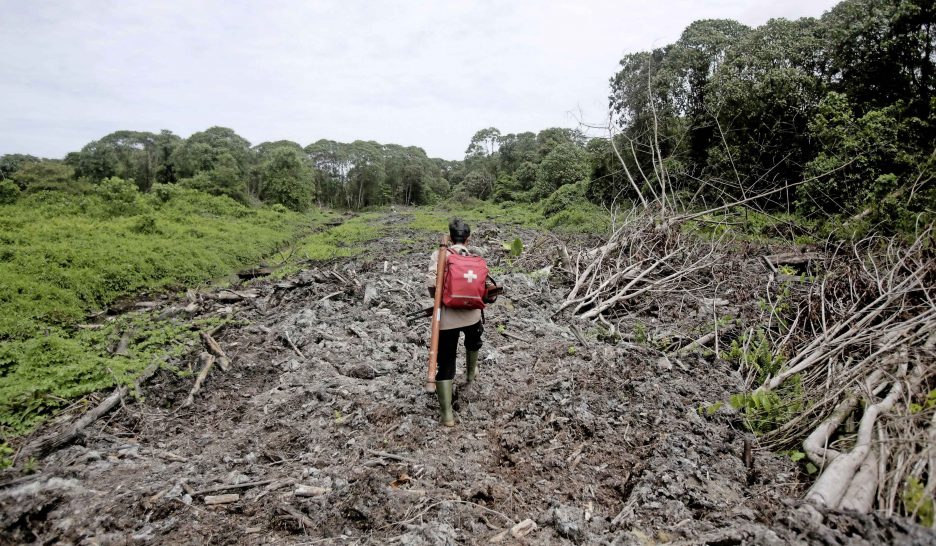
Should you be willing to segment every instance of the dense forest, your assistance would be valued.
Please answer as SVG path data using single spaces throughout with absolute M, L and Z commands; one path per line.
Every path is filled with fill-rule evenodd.
M 765 212 L 797 213 L 803 219 L 856 216 L 883 230 L 910 229 L 921 215 L 932 217 L 936 202 L 933 180 L 936 169 L 936 6 L 923 0 L 847 0 L 819 18 L 774 19 L 755 29 L 731 20 L 702 20 L 689 25 L 674 44 L 625 56 L 610 82 L 610 121 L 601 136 L 589 138 L 580 130 L 558 128 L 504 135 L 495 127 L 480 129 L 471 139 L 462 162 L 429 158 L 422 148 L 363 141 L 349 143 L 321 140 L 305 146 L 287 140 L 252 145 L 230 128 L 213 127 L 184 139 L 170 132 L 117 131 L 90 143 L 60 161 L 15 154 L 0 157 L 0 199 L 10 203 L 19 192 L 59 189 L 80 192 L 113 177 L 133 181 L 142 193 L 160 184 L 176 184 L 249 203 L 277 203 L 301 212 L 312 205 L 356 209 L 388 204 L 424 204 L 447 198 L 473 198 L 503 202 L 538 202 L 562 188 L 558 204 L 578 200 L 608 206 L 635 199 L 665 178 L 665 185 L 685 204 L 748 199 Z

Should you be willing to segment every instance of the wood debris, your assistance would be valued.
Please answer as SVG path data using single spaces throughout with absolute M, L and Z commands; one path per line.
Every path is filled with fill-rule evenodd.
M 210 506 L 215 505 L 229 504 L 231 503 L 238 502 L 240 498 L 240 494 L 221 494 L 223 495 L 211 496 L 206 496 L 204 499 L 205 504 Z

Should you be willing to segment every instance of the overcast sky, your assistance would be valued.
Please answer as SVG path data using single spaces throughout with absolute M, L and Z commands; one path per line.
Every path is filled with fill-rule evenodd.
M 474 131 L 492 125 L 507 133 L 557 126 L 576 127 L 579 116 L 592 123 L 605 117 L 609 80 L 623 54 L 671 43 L 694 19 L 731 18 L 755 27 L 773 17 L 818 16 L 837 2 L 830 0 L 767 0 L 433 1 L 127 1 L 0 1 L 0 154 L 17 152 L 57 158 L 117 129 L 170 130 L 184 137 L 214 125 L 230 127 L 255 144 L 268 140 L 290 139 L 305 145 L 322 138 L 349 142 L 358 139 L 423 147 L 431 156 L 460 160 Z

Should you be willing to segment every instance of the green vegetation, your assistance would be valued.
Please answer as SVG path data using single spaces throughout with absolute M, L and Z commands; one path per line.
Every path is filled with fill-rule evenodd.
M 797 373 L 776 390 L 764 391 L 758 389 L 748 393 L 739 393 L 731 396 L 730 405 L 740 411 L 748 428 L 754 433 L 765 433 L 785 423 L 804 409 L 805 399 L 801 383 L 801 378 Z M 757 329 L 749 335 L 745 334 L 732 341 L 730 348 L 720 356 L 723 360 L 738 364 L 740 369 L 745 373 L 753 372 L 753 381 L 755 385 L 760 385 L 768 378 L 776 375 L 783 367 L 785 361 L 782 356 L 774 354 L 773 347 L 762 329 Z
M 907 513 L 916 515 L 920 524 L 928 528 L 932 528 L 936 517 L 936 511 L 932 495 L 927 493 L 925 483 L 915 477 L 911 476 L 907 480 L 902 497 L 903 502 Z
M 254 263 L 272 251 L 287 244 L 312 217 L 247 207 L 226 199 L 172 186 L 158 186 L 149 195 L 140 195 L 133 185 L 116 178 L 103 181 L 91 195 L 76 196 L 58 192 L 45 192 L 24 197 L 17 204 L 0 206 L 0 329 L 0 340 L 21 340 L 55 329 L 68 328 L 83 320 L 89 312 L 107 306 L 119 298 L 145 290 L 160 290 L 176 286 L 190 286 L 228 273 L 239 267 Z
M 90 330 L 82 329 L 70 334 L 63 331 L 22 341 L 4 343 L 0 351 L 0 370 L 3 380 L 0 384 L 0 432 L 4 437 L 26 432 L 60 408 L 69 405 L 71 400 L 92 392 L 120 384 L 131 384 L 142 369 L 166 356 L 178 355 L 190 350 L 196 342 L 199 329 L 210 329 L 221 321 L 217 319 L 191 325 L 168 321 L 158 322 L 139 312 L 104 324 L 100 329 Z M 130 343 L 128 356 L 111 356 L 110 351 L 128 331 Z
M 323 214 L 300 214 L 243 206 L 226 197 L 217 197 L 180 187 L 156 184 L 148 194 L 141 194 L 135 185 L 118 178 L 107 178 L 85 195 L 48 191 L 26 194 L 14 204 L 0 205 L 0 403 L 0 435 L 21 434 L 75 397 L 127 381 L 170 346 L 176 348 L 196 334 L 185 326 L 141 322 L 143 318 L 123 318 L 96 329 L 77 328 L 88 314 L 136 293 L 194 286 L 257 262 L 324 218 Z M 129 357 L 112 357 L 108 350 L 129 327 L 134 332 Z
M 764 433 L 774 429 L 800 414 L 804 407 L 804 397 L 801 385 L 801 378 L 797 374 L 776 391 L 767 391 L 755 390 L 749 393 L 739 393 L 731 396 L 730 401 L 731 406 L 740 411 L 746 425 L 748 429 L 755 433 Z
M 755 374 L 755 383 L 760 383 L 779 372 L 784 362 L 781 356 L 775 355 L 772 347 L 763 330 L 758 329 L 749 336 L 745 334 L 732 341 L 730 348 L 720 356 L 725 361 L 738 364 L 742 370 L 753 370 Z
M 444 202 L 431 207 L 420 208 L 413 211 L 408 227 L 415 229 L 437 233 L 447 233 L 449 219 L 454 216 L 460 217 L 471 223 L 495 221 L 499 224 L 514 225 L 539 229 L 551 229 L 559 232 L 607 235 L 611 225 L 610 212 L 585 200 L 581 201 L 550 216 L 546 216 L 541 204 L 513 203 L 492 203 L 474 200 L 469 200 L 462 204 L 452 201 Z
M 630 142 L 646 142 L 646 134 L 657 134 L 671 188 L 709 202 L 746 197 L 781 189 L 752 203 L 767 212 L 797 212 L 799 217 L 825 223 L 840 236 L 856 236 L 873 227 L 878 231 L 909 231 L 936 218 L 936 158 L 933 145 L 936 140 L 936 35 L 932 31 L 936 18 L 933 2 L 922 0 L 844 0 L 819 18 L 773 19 L 754 29 L 732 20 L 707 20 L 692 22 L 674 44 L 625 56 L 611 86 L 611 101 L 621 133 L 616 140 L 631 173 L 644 172 L 657 184 L 651 149 L 630 150 Z M 604 201 L 635 196 L 608 145 L 588 143 L 593 151 L 607 156 L 595 161 L 590 196 Z M 795 188 L 786 185 L 806 180 Z
M 825 228 L 832 228 L 831 224 L 819 226 L 819 222 L 807 220 L 793 213 L 779 212 L 761 212 L 739 207 L 734 207 L 721 213 L 704 215 L 683 225 L 683 229 L 703 235 L 708 239 L 724 237 L 731 239 L 762 243 L 781 241 L 791 241 L 797 244 L 808 244 L 813 243 L 829 234 Z
M 303 258 L 322 261 L 340 257 L 348 257 L 356 255 L 364 251 L 363 244 L 379 238 L 384 234 L 374 221 L 381 216 L 376 213 L 366 213 L 357 216 L 331 229 L 317 232 L 305 237 L 297 243 L 297 255 Z

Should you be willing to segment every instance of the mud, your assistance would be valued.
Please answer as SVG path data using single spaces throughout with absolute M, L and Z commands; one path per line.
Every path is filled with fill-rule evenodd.
M 604 339 L 595 325 L 553 314 L 569 288 L 557 267 L 551 268 L 553 238 L 513 226 L 480 225 L 472 238 L 500 274 L 508 293 L 487 311 L 479 381 L 465 385 L 462 355 L 456 379 L 456 428 L 439 428 L 434 397 L 423 392 L 429 321 L 408 322 L 403 315 L 431 304 L 423 283 L 434 236 L 405 229 L 400 215 L 393 215 L 391 234 L 359 258 L 312 266 L 290 279 L 249 282 L 259 297 L 228 303 L 199 299 L 199 314 L 230 314 L 239 321 L 215 336 L 234 362 L 230 371 L 213 370 L 192 407 L 180 408 L 194 379 L 163 370 L 145 386 L 143 400 L 130 401 L 88 429 L 83 440 L 40 461 L 40 472 L 0 488 L 0 542 L 50 544 L 452 544 L 456 543 L 639 544 L 816 544 L 934 543 L 936 534 L 900 520 L 831 512 L 813 520 L 797 501 L 809 481 L 788 458 L 755 450 L 750 468 L 744 462 L 745 441 L 754 442 L 727 406 L 712 413 L 698 410 L 743 389 L 743 378 L 729 365 L 709 355 L 674 356 L 660 340 L 695 339 L 711 312 L 694 299 L 668 295 L 634 309 L 622 338 Z M 500 246 L 514 237 L 540 242 L 538 249 L 511 265 Z M 742 270 L 763 268 L 756 255 L 740 253 L 724 265 Z M 238 493 L 237 502 L 209 506 L 205 496 Z M 165 314 L 187 303 L 167 299 L 151 312 Z M 197 366 L 198 347 L 177 367 Z M 748 298 L 739 284 L 733 309 Z M 645 328 L 650 342 L 630 332 Z

